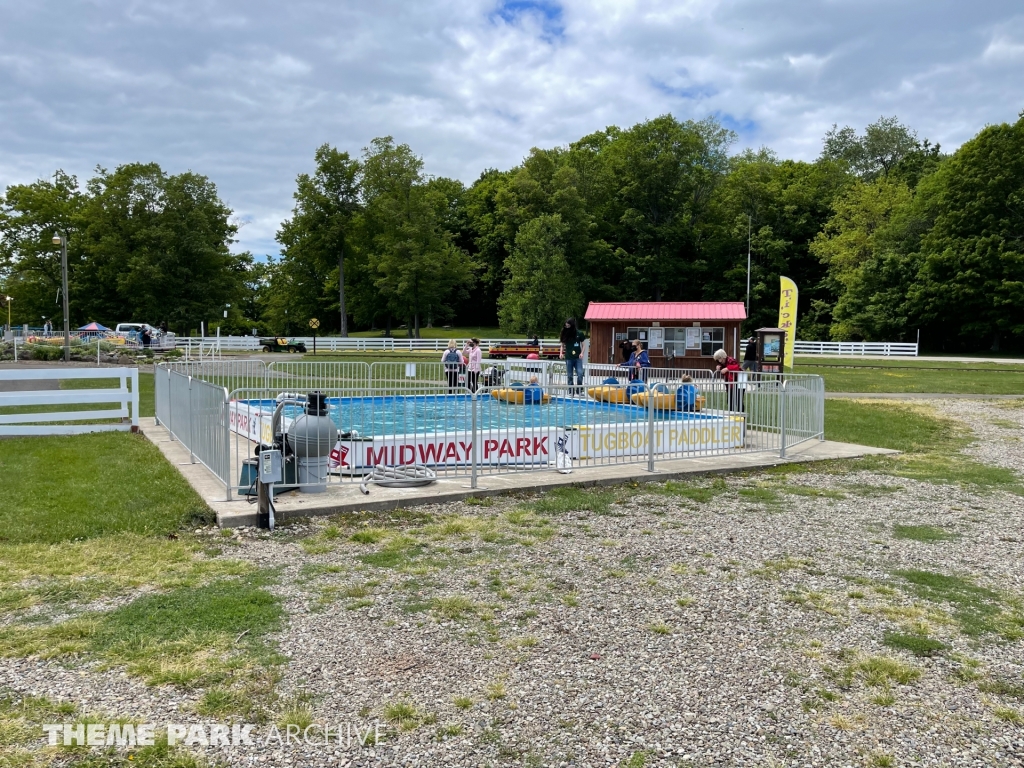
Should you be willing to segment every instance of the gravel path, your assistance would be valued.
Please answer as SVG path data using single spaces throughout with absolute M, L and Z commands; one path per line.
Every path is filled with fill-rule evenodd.
M 378 518 L 296 525 L 269 536 L 250 529 L 231 537 L 224 555 L 280 572 L 273 590 L 283 598 L 290 620 L 276 640 L 289 658 L 279 686 L 283 699 L 307 702 L 313 722 L 363 729 L 379 721 L 383 740 L 374 747 L 351 745 L 210 749 L 210 756 L 234 766 L 676 766 L 1024 766 L 1024 643 L 1014 637 L 1024 635 L 1024 502 L 1003 492 L 984 493 L 831 466 L 796 474 L 751 474 L 672 488 L 616 488 L 560 511 L 538 497 L 433 507 L 383 522 Z M 78 701 L 86 710 L 163 721 L 203 721 L 189 712 L 200 693 L 148 688 L 126 677 L 40 661 L 2 660 L 0 673 L 10 688 Z M 1024 409 L 951 400 L 932 403 L 942 414 L 967 422 L 982 441 L 967 450 L 972 457 L 1024 473 Z M 973 636 L 964 633 L 966 606 L 913 586 L 921 572 L 961 577 L 986 590 L 981 608 L 995 631 Z M 947 645 L 938 655 L 918 657 L 883 644 L 887 632 L 929 637 Z M 947 538 L 921 542 L 922 530 Z

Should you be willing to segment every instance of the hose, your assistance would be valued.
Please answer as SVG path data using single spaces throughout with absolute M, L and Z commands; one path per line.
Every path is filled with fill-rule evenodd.
M 436 472 L 427 466 L 418 464 L 390 467 L 382 465 L 375 466 L 371 473 L 365 476 L 360 486 L 361 493 L 369 495 L 368 485 L 372 483 L 385 487 L 396 487 L 400 488 L 425 486 L 436 482 L 437 478 Z

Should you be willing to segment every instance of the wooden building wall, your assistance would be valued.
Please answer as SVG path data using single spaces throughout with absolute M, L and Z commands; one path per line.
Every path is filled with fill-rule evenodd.
M 724 348 L 729 355 L 740 361 L 743 349 L 743 339 L 740 333 L 741 321 L 734 320 L 710 321 L 695 321 L 689 320 L 662 321 L 655 327 L 651 321 L 594 321 L 589 324 L 590 352 L 590 363 L 619 363 L 623 361 L 619 347 L 620 341 L 615 341 L 613 334 L 627 333 L 627 328 L 648 328 L 652 327 L 669 328 L 703 327 L 710 328 L 724 328 Z M 714 357 L 702 355 L 700 350 L 687 350 L 682 358 L 677 354 L 670 367 L 664 350 L 647 350 L 653 367 L 662 367 L 705 369 L 714 369 Z

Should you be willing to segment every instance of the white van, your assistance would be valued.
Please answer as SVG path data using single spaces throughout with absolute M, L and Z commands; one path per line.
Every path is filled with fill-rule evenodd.
M 119 323 L 115 329 L 115 333 L 124 337 L 127 341 L 134 342 L 141 346 L 141 333 L 144 328 L 149 331 L 151 338 L 150 347 L 154 349 L 169 349 L 175 347 L 175 334 L 171 332 L 163 333 L 158 329 L 146 323 Z

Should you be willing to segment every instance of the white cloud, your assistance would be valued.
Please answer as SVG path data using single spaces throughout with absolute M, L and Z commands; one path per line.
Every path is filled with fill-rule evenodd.
M 1024 19 L 1015 0 L 966 5 L 955 0 L 864 2 L 716 0 L 380 0 L 374 3 L 339 0 L 93 0 L 87 3 L 0 0 L 0 186 L 48 175 L 59 166 L 86 178 L 94 166 L 154 160 L 173 173 L 190 169 L 210 175 L 244 224 L 240 245 L 260 253 L 276 251 L 273 235 L 290 206 L 295 175 L 310 169 L 314 149 L 325 141 L 356 154 L 375 136 L 391 134 L 425 156 L 428 171 L 472 181 L 486 167 L 512 167 L 534 146 L 562 144 L 610 124 L 626 125 L 670 111 L 683 119 L 715 114 L 740 134 L 739 148 L 767 144 L 784 156 L 812 159 L 832 122 L 860 126 L 893 113 L 930 139 L 952 149 L 986 124 L 1013 119 L 1024 104 Z

